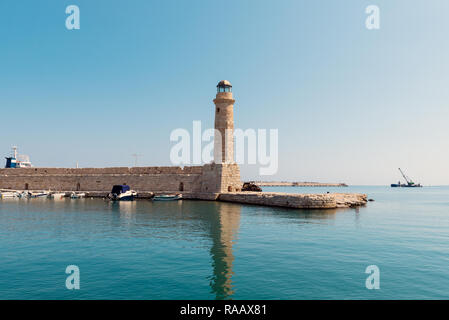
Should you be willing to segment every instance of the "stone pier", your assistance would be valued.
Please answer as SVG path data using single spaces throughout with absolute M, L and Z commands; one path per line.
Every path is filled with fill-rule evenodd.
M 330 194 L 295 194 L 287 193 L 265 192 L 237 192 L 233 193 L 223 193 L 218 195 L 217 200 L 220 201 L 259 205 L 270 206 L 283 207 L 301 209 L 324 209 L 347 208 L 365 205 L 367 202 L 367 196 L 364 194 L 334 193 Z

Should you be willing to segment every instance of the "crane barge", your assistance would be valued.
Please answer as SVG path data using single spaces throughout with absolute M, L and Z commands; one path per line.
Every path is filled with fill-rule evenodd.
M 401 174 L 407 183 L 405 184 L 401 184 L 400 180 L 397 184 L 391 184 L 391 187 L 422 187 L 422 185 L 418 183 L 419 184 L 414 183 L 409 177 L 407 177 L 401 169 L 400 167 L 399 170 Z

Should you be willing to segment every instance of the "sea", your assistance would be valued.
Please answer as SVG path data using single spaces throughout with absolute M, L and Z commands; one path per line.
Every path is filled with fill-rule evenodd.
M 130 202 L 112 202 L 100 199 L 6 199 L 0 200 L 0 299 L 259 299 L 449 299 L 449 187 L 397 188 L 378 186 L 351 186 L 346 188 L 318 187 L 265 187 L 264 191 L 303 193 L 354 192 L 366 193 L 372 201 L 363 207 L 331 210 L 301 210 L 207 201 L 159 201 L 141 200 Z

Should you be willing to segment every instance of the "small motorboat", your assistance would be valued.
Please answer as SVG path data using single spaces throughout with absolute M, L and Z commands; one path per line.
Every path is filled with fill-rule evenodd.
M 80 199 L 85 197 L 85 193 L 79 193 L 73 192 L 70 194 L 70 198 L 73 199 Z
M 65 193 L 61 193 L 54 192 L 50 193 L 48 195 L 49 200 L 50 199 L 57 199 L 55 200 L 63 199 L 65 197 Z
M 19 197 L 19 193 L 17 192 L 4 192 L 0 193 L 0 199 L 13 198 L 17 198 Z
M 182 198 L 182 194 L 178 194 L 176 195 L 158 195 L 153 197 L 152 200 L 155 201 L 172 201 L 181 200 Z
M 20 192 L 18 195 L 18 197 L 24 199 L 29 198 L 31 197 L 31 193 L 27 191 L 22 191 L 24 192 Z
M 49 192 L 40 192 L 36 193 L 31 193 L 30 198 L 46 198 L 48 196 Z
M 135 191 L 130 189 L 130 186 L 126 185 L 114 185 L 111 191 L 112 192 L 108 194 L 108 198 L 113 201 L 133 201 L 136 196 L 137 196 L 137 192 Z

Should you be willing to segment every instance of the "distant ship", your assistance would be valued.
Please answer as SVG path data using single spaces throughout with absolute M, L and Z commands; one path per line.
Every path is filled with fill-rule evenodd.
M 17 147 L 13 146 L 12 148 L 13 152 L 12 151 L 12 156 L 8 157 L 6 157 L 6 164 L 5 168 L 30 168 L 33 166 L 32 165 L 30 161 L 29 156 L 25 155 L 19 155 L 17 151 Z
M 422 187 L 422 185 L 418 183 L 419 184 L 416 184 L 409 178 L 405 175 L 401 169 L 400 167 L 399 170 L 402 175 L 406 181 L 408 183 L 404 184 L 401 184 L 400 180 L 397 184 L 391 184 L 391 187 Z

